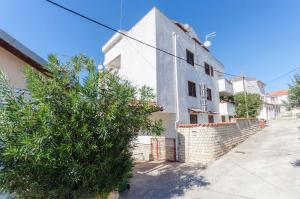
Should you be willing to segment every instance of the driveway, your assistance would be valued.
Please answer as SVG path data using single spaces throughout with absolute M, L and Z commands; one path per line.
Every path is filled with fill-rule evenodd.
M 190 199 L 290 199 L 300 199 L 300 120 L 277 120 L 270 123 L 271 125 L 250 138 L 227 154 L 206 168 L 200 165 L 195 164 L 177 163 L 154 162 L 138 164 L 135 168 L 130 190 L 121 194 L 121 199 L 169 199 L 173 198 Z

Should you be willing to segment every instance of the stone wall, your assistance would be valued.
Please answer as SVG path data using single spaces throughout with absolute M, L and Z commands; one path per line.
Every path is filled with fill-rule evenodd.
M 233 122 L 223 123 L 201 124 L 185 124 L 179 125 L 177 130 L 178 132 L 179 149 L 178 153 L 179 157 L 179 161 L 184 162 L 198 162 L 202 163 L 207 164 L 217 159 L 239 144 L 245 140 L 250 136 L 254 134 L 260 129 L 257 119 L 237 119 Z
M 175 139 L 171 138 L 160 137 L 158 138 L 151 138 L 151 143 L 149 144 L 145 144 L 139 143 L 135 144 L 135 146 L 133 152 L 133 156 L 136 161 L 141 161 L 160 160 L 164 160 L 175 161 L 176 157 L 176 154 Z
M 141 162 L 145 161 L 149 161 L 153 159 L 151 153 L 151 144 L 136 143 L 134 147 L 133 154 L 133 158 L 137 161 Z

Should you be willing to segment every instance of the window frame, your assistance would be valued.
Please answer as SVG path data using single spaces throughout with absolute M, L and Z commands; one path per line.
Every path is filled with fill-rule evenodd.
M 207 89 L 207 99 L 208 101 L 212 101 L 212 89 L 208 88 Z
M 210 114 L 208 116 L 208 123 L 214 123 L 214 116 Z
M 197 97 L 196 87 L 196 83 L 191 81 L 188 81 L 188 95 L 192 97 Z
M 192 114 L 188 115 L 190 116 L 190 124 L 198 124 L 198 115 L 196 114 Z
M 191 51 L 187 49 L 186 50 L 186 59 L 187 63 L 193 66 L 194 66 L 194 53 Z
M 210 65 L 208 63 L 204 62 L 204 66 L 205 74 L 210 76 Z

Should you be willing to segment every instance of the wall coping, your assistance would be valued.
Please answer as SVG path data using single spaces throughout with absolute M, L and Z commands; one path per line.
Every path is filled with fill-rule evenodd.
M 177 127 L 180 128 L 184 128 L 201 127 L 210 127 L 221 126 L 225 126 L 229 125 L 236 124 L 236 122 L 219 122 L 215 123 L 205 123 L 199 124 L 201 123 L 197 124 L 178 124 Z M 232 119 L 237 121 L 240 120 L 257 120 L 257 118 L 234 118 Z
M 224 126 L 234 124 L 236 124 L 236 122 L 219 122 L 217 123 L 211 123 L 195 124 L 178 124 L 177 127 L 182 128 L 198 127 L 204 127 L 219 126 Z

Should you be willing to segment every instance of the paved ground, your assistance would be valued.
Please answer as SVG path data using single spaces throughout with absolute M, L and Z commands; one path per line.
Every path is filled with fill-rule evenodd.
M 196 199 L 291 199 L 300 199 L 300 120 L 278 120 L 273 122 L 266 129 L 251 137 L 243 143 L 205 169 L 201 165 L 189 164 L 155 162 L 136 165 L 134 177 L 132 180 L 130 190 L 121 194 L 121 199 L 169 199 L 173 198 Z

